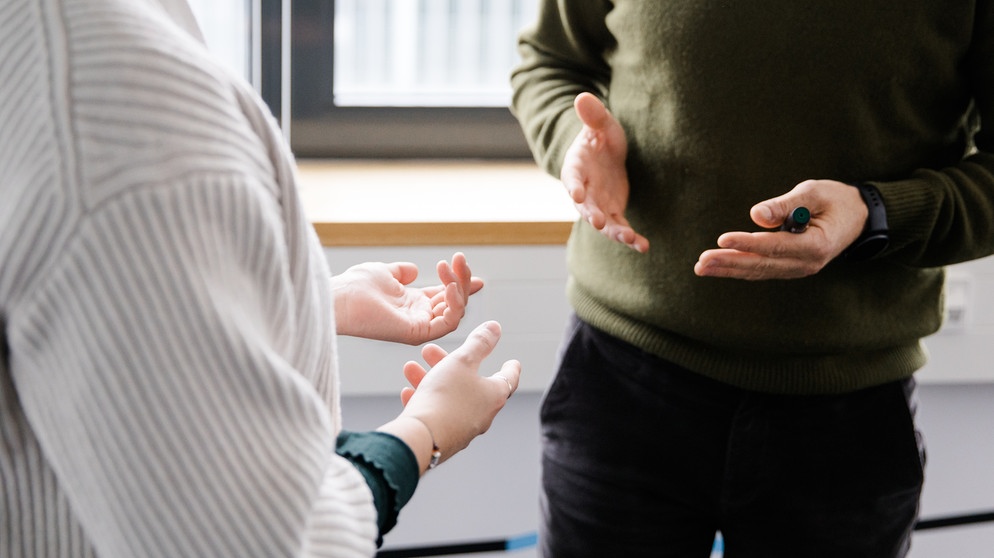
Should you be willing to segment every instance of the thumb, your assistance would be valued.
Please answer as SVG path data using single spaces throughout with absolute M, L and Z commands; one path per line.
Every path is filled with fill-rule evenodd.
M 413 282 L 418 277 L 418 269 L 415 264 L 408 262 L 394 262 L 387 265 L 392 276 L 403 285 L 407 285 Z
M 750 216 L 754 223 L 764 228 L 774 228 L 779 227 L 795 208 L 801 205 L 795 197 L 788 194 L 761 202 L 753 206 L 750 210 Z
M 589 92 L 585 92 L 578 95 L 574 101 L 574 108 L 578 116 L 583 124 L 595 129 L 600 129 L 605 127 L 610 116 L 608 111 L 601 100 L 596 96 Z
M 449 354 L 450 357 L 457 356 L 475 364 L 478 366 L 494 349 L 501 336 L 501 328 L 498 322 L 494 321 L 487 321 L 476 327 L 467 337 L 466 341 L 456 349 Z

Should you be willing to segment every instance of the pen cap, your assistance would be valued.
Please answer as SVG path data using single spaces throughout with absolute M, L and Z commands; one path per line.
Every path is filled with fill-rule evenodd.
M 791 213 L 790 218 L 796 226 L 802 226 L 807 224 L 810 220 L 810 211 L 805 207 L 796 207 Z
M 781 226 L 781 230 L 796 233 L 804 232 L 810 220 L 810 211 L 805 207 L 801 206 L 792 210 Z

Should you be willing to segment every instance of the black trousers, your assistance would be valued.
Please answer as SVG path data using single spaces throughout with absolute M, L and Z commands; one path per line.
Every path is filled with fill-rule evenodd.
M 749 392 L 716 382 L 653 356 L 574 319 L 557 374 L 542 402 L 542 522 L 538 543 L 546 558 L 593 557 L 708 558 L 716 531 L 723 533 L 725 558 L 829 557 L 836 558 L 885 558 L 906 556 L 917 514 L 923 480 L 924 448 L 914 424 L 915 386 L 913 378 L 842 395 L 786 396 Z

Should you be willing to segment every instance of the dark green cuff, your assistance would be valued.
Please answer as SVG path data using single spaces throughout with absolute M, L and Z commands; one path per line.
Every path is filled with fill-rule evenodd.
M 382 544 L 382 536 L 388 532 L 395 526 L 400 511 L 413 495 L 419 480 L 419 469 L 416 457 L 407 445 L 397 437 L 383 432 L 363 432 L 359 433 L 342 431 L 337 440 L 336 453 L 352 462 L 364 477 L 371 490 L 378 517 L 379 537 L 377 541 L 378 546 Z

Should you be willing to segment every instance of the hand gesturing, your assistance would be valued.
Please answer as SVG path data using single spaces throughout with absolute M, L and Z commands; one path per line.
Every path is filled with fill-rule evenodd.
M 575 111 L 584 125 L 581 131 L 566 152 L 561 173 L 561 179 L 581 216 L 604 235 L 643 253 L 649 249 L 649 241 L 633 229 L 624 215 L 628 203 L 629 185 L 626 167 L 627 141 L 622 127 L 597 97 L 589 93 L 579 94 L 574 103 Z
M 464 255 L 456 252 L 450 264 L 443 260 L 438 263 L 437 270 L 441 284 L 423 288 L 415 288 L 408 286 L 417 278 L 418 270 L 414 264 L 405 262 L 385 263 L 365 263 L 354 266 L 334 278 L 336 299 L 335 306 L 337 329 L 340 334 L 415 345 L 437 339 L 455 330 L 464 315 L 469 296 L 480 290 L 484 284 L 481 279 L 472 276 Z

